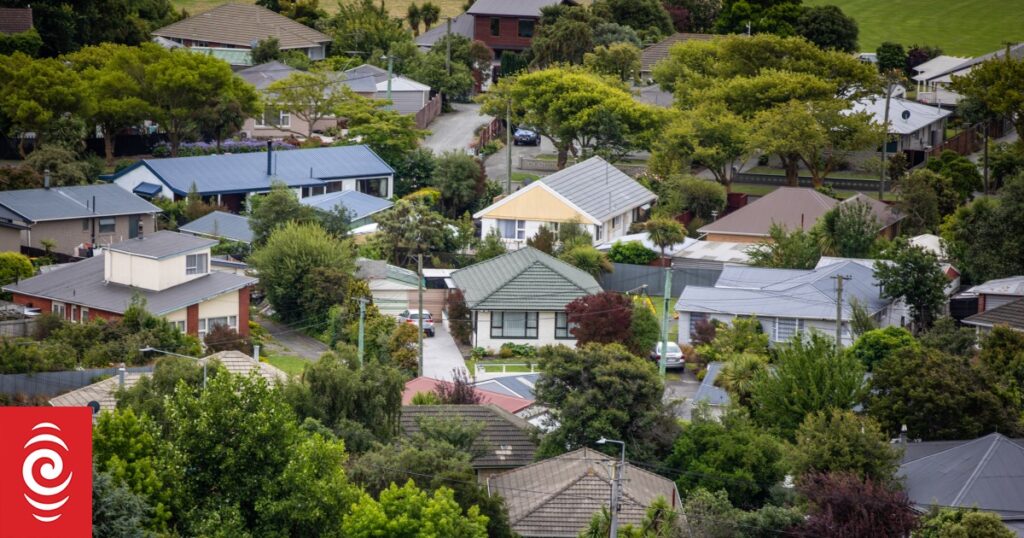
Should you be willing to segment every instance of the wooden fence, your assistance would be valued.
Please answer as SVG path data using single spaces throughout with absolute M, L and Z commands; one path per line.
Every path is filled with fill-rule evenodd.
M 845 178 L 837 178 L 825 177 L 824 184 L 840 190 L 871 191 L 873 192 L 878 190 L 878 181 L 876 180 Z M 786 186 L 788 182 L 785 175 L 747 173 L 743 172 L 736 175 L 734 182 L 738 183 Z M 800 176 L 799 179 L 799 185 L 805 187 L 809 187 L 813 186 L 811 177 Z M 886 182 L 886 188 L 888 189 L 890 182 Z
M 971 126 L 948 139 L 941 145 L 933 148 L 930 153 L 930 157 L 939 157 L 944 150 L 952 150 L 963 156 L 982 150 L 984 141 L 983 134 L 985 130 L 985 124 L 980 123 Z M 989 138 L 1000 138 L 1007 133 L 1008 122 L 1004 119 L 993 121 L 988 124 L 987 134 Z
M 427 104 L 416 113 L 415 118 L 417 128 L 424 129 L 440 114 L 442 106 L 442 95 L 439 93 L 429 100 Z
M 472 145 L 474 153 L 478 154 L 482 147 L 493 140 L 500 139 L 505 136 L 505 132 L 503 120 L 496 118 L 489 123 L 481 127 Z

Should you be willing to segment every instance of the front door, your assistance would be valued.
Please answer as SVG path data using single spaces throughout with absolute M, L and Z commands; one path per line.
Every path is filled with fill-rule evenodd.
M 139 225 L 140 219 L 139 215 L 130 215 L 128 220 L 128 224 L 129 238 L 137 238 L 139 231 Z

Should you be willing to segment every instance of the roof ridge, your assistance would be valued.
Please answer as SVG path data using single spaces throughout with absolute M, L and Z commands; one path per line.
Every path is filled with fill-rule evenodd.
M 533 261 L 525 265 L 522 269 L 515 273 L 509 278 L 503 281 L 491 290 L 482 298 L 475 302 L 475 306 L 484 302 L 495 294 L 504 287 L 504 285 L 520 276 L 536 262 L 534 259 Z M 524 247 L 524 248 L 508 252 L 498 256 L 478 263 L 470 267 L 487 263 L 493 260 L 497 260 L 507 256 L 511 256 L 515 254 L 533 248 L 531 247 Z
M 1002 436 L 996 433 L 985 453 L 976 465 L 972 472 L 950 504 L 956 507 L 969 489 L 973 486 L 981 471 L 986 465 L 991 458 L 996 447 L 1000 444 Z
M 962 443 L 956 445 L 937 452 L 926 455 L 916 459 L 904 462 L 901 466 L 920 461 L 929 458 L 943 454 L 952 450 L 954 450 L 982 440 L 993 434 L 987 434 L 987 435 L 970 440 L 963 441 Z

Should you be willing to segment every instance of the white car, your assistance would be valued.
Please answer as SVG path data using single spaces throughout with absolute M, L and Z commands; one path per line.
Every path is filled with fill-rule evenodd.
M 418 327 L 419 325 L 419 319 L 422 315 L 423 330 L 424 334 L 432 338 L 435 334 L 434 323 L 430 312 L 425 310 L 404 310 L 399 317 L 399 321 L 403 323 L 408 323 Z
M 666 368 L 682 368 L 685 364 L 685 360 L 683 352 L 677 343 L 669 341 L 667 344 L 667 353 L 665 353 L 665 362 Z M 658 363 L 661 359 L 662 342 L 658 342 L 655 346 L 650 355 L 650 359 Z

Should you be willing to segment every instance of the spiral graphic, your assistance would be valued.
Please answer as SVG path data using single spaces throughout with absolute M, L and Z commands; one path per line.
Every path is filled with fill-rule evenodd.
M 70 452 L 67 445 L 59 436 L 51 433 L 39 433 L 27 441 L 24 448 L 39 444 L 23 461 L 22 472 L 24 483 L 36 499 L 24 493 L 25 500 L 33 507 L 47 515 L 32 513 L 33 517 L 42 522 L 47 523 L 55 521 L 61 517 L 61 513 L 49 514 L 56 512 L 69 500 L 70 495 L 56 500 L 67 488 L 71 481 L 73 473 L 69 472 L 63 482 L 55 486 L 47 486 L 40 484 L 37 475 L 47 482 L 52 483 L 60 479 L 64 470 L 63 457 L 55 448 L 62 448 L 64 453 Z M 61 431 L 59 427 L 49 422 L 43 422 L 34 426 L 31 430 L 50 430 Z M 37 470 L 36 463 L 42 461 Z

